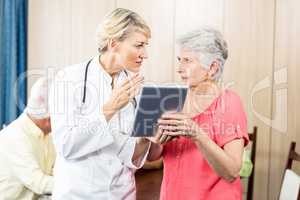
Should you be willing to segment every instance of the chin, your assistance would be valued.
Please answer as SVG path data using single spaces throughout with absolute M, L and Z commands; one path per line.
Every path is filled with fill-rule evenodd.
M 140 72 L 140 69 L 137 69 L 129 68 L 125 70 L 129 71 L 131 73 L 135 74 Z
M 188 79 L 182 79 L 182 81 L 185 85 L 189 87 L 193 87 L 193 86 L 192 82 Z
M 136 73 L 140 72 L 141 68 L 141 64 L 136 65 L 138 64 L 134 65 L 136 66 L 129 67 L 125 70 L 127 70 L 131 72 Z
M 182 82 L 186 84 L 190 83 L 189 82 L 189 81 L 190 80 L 181 78 Z

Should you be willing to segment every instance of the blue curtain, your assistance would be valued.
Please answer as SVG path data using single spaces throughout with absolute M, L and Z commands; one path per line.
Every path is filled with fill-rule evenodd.
M 28 4 L 27 0 L 0 0 L 0 72 L 0 130 L 3 124 L 7 124 L 14 120 L 23 110 L 26 103 L 26 89 L 27 87 L 25 74 L 27 65 L 27 12 Z

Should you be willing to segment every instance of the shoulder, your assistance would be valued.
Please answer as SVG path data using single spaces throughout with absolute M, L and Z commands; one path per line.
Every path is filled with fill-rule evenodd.
M 50 98 L 48 99 L 52 99 L 53 95 L 63 94 L 67 91 L 71 91 L 79 85 L 82 85 L 84 80 L 85 72 L 86 65 L 88 61 L 85 61 L 80 63 L 67 66 L 64 67 L 57 71 L 55 75 L 52 79 L 51 81 L 52 81 L 50 88 Z
M 245 113 L 244 108 L 242 101 L 240 97 L 237 93 L 232 90 L 227 89 L 223 91 L 216 102 L 216 104 L 213 108 L 216 115 L 217 116 L 224 116 L 222 117 L 228 116 L 235 117 L 246 114 Z
M 225 89 L 227 90 L 224 90 L 223 95 L 225 99 L 226 100 L 230 103 L 236 103 L 241 102 L 241 98 L 240 97 L 235 91 L 229 89 Z
M 19 118 L 17 118 L 17 119 L 13 121 L 7 126 L 0 131 L 0 141 L 7 140 L 9 140 L 15 138 L 23 137 L 22 130 L 22 129 L 19 122 Z
M 17 148 L 18 150 L 26 148 L 31 145 L 29 145 L 28 138 L 24 132 L 21 126 L 22 125 L 18 123 L 18 119 L 17 119 L 10 124 L 0 132 L 0 149 L 4 148 L 5 153 L 6 152 L 10 152 L 10 148 L 12 150 Z
M 236 92 L 232 90 L 227 89 L 225 90 L 224 90 L 221 96 L 220 100 L 220 104 L 226 109 L 233 110 L 231 109 L 237 108 L 241 109 L 243 108 L 243 104 L 241 98 Z
M 58 82 L 59 81 L 73 81 L 80 80 L 84 78 L 84 74 L 87 62 L 88 61 L 84 62 L 67 66 L 64 67 L 57 72 L 55 76 L 54 81 Z

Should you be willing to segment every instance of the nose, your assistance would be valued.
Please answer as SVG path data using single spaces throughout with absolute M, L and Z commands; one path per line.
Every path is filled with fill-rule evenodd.
M 140 58 L 145 59 L 149 58 L 148 57 L 148 53 L 146 49 L 147 48 L 143 48 L 142 52 L 141 53 Z
M 178 66 L 178 73 L 182 73 L 184 70 L 183 64 L 179 63 Z

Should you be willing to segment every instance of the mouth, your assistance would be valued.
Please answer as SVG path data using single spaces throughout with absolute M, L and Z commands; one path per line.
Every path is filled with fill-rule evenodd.
M 140 65 L 141 65 L 143 61 L 137 61 L 136 63 Z
M 189 78 L 187 77 L 183 77 L 182 75 L 181 79 L 183 80 L 187 80 Z

